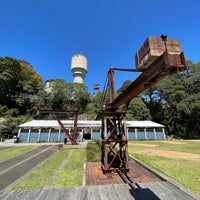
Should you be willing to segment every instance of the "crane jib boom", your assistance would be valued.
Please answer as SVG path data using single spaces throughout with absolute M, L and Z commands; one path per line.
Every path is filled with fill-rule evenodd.
M 129 172 L 130 169 L 128 159 L 128 135 L 126 125 L 126 113 L 118 110 L 119 107 L 130 100 L 135 97 L 142 92 L 156 84 L 159 81 L 169 75 L 186 70 L 187 68 L 185 59 L 184 54 L 181 50 L 179 40 L 168 40 L 166 36 L 162 35 L 161 38 L 153 37 L 148 37 L 141 48 L 136 54 L 135 58 L 136 64 L 136 71 L 142 72 L 137 79 L 130 84 L 124 91 L 115 98 L 114 81 L 114 70 L 123 70 L 119 68 L 114 68 L 110 67 L 108 73 L 108 82 L 109 102 L 103 110 L 97 117 L 96 119 L 101 119 L 102 121 L 101 135 L 102 143 L 101 165 L 104 173 L 116 172 L 117 171 L 122 171 L 125 173 Z M 127 69 L 122 71 L 128 71 Z
M 123 104 L 129 101 L 145 90 L 149 88 L 168 75 L 183 71 L 187 69 L 184 54 L 183 52 L 175 54 L 171 54 L 166 50 L 163 54 L 154 61 L 148 68 L 134 81 L 117 97 L 111 102 L 108 105 L 108 109 L 113 108 L 117 109 Z

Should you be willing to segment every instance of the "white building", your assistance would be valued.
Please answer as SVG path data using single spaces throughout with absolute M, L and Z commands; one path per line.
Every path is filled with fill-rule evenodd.
M 62 130 L 59 124 L 56 120 L 33 120 L 28 122 L 27 122 L 18 126 L 19 128 L 18 135 L 23 142 L 33 142 L 44 141 L 48 142 L 57 141 L 63 141 L 65 133 Z M 164 126 L 160 124 L 150 121 L 127 121 L 126 123 L 128 139 L 165 139 L 165 133 Z M 78 138 L 79 141 L 82 141 L 82 139 L 86 139 L 97 140 L 101 139 L 101 121 L 83 120 L 78 120 L 77 124 L 78 130 L 78 134 L 84 138 Z M 62 124 L 70 131 L 74 126 L 74 120 L 61 120 Z

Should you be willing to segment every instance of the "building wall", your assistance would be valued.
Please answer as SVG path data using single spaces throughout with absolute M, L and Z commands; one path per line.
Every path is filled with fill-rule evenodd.
M 30 129 L 21 129 L 19 134 L 18 135 L 20 136 L 20 140 L 24 142 L 64 142 L 64 138 L 65 134 L 62 130 L 58 129 L 51 128 L 47 129 L 32 129 L 28 128 Z M 129 141 L 130 140 L 141 140 L 139 139 L 146 140 L 144 139 L 151 140 L 161 140 L 165 139 L 165 135 L 164 128 L 131 128 L 127 128 L 127 133 Z M 90 132 L 90 138 L 86 138 L 91 140 L 93 141 L 97 140 L 101 140 L 101 133 L 100 128 L 88 128 Z M 77 140 L 79 142 L 84 141 L 84 128 L 79 128 Z

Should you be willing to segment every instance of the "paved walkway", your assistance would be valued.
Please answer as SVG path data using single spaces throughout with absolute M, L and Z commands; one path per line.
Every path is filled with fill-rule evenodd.
M 127 177 L 124 178 L 121 173 L 121 175 L 120 175 L 117 173 L 113 173 L 103 174 L 101 167 L 101 163 L 99 162 L 90 162 L 86 163 L 86 184 L 87 186 L 96 185 L 115 184 L 121 184 L 128 181 L 128 182 L 132 183 L 151 182 L 155 182 L 162 181 L 162 178 L 153 173 L 137 163 L 138 162 L 131 161 L 129 162 L 130 170 L 127 174 Z
M 8 160 L 0 162 L 0 190 L 4 190 L 14 182 L 32 169 L 37 165 L 43 161 L 55 152 L 57 151 L 58 147 L 54 146 L 46 145 L 47 146 L 42 146 L 36 149 L 23 154 Z
M 8 139 L 10 140 L 6 140 L 5 142 L 0 142 L 0 149 L 2 149 L 4 147 L 9 148 L 7 147 L 18 146 L 33 146 L 31 145 L 38 146 L 43 146 L 47 145 L 56 146 L 63 145 L 63 148 L 86 148 L 87 144 L 87 141 L 82 142 L 78 142 L 77 145 L 66 144 L 66 145 L 62 143 L 37 143 L 38 142 L 34 143 L 24 143 L 26 142 L 20 143 L 14 143 L 14 140 L 12 139 Z
M 114 185 L 119 184 L 125 188 L 118 188 L 123 193 L 119 194 L 118 191 L 113 191 L 113 197 L 109 197 L 109 199 L 115 199 L 116 194 L 120 196 L 124 195 L 127 199 L 144 200 L 142 199 L 152 200 L 156 200 L 160 199 L 167 200 L 190 200 L 199 199 L 196 195 L 188 191 L 181 186 L 176 183 L 172 183 L 168 178 L 161 174 L 151 170 L 148 166 L 144 166 L 137 161 L 133 160 L 129 162 L 130 170 L 125 177 L 123 174 L 113 173 L 103 174 L 101 168 L 101 163 L 97 162 L 86 163 L 86 185 L 89 186 L 102 186 L 102 187 L 95 187 L 103 191 L 105 189 L 103 187 L 115 188 L 115 186 L 111 187 L 110 185 Z M 130 187 L 129 192 L 132 194 L 125 194 L 124 192 L 128 193 L 127 188 Z M 123 185 L 125 182 L 127 186 Z M 123 199 L 122 197 L 118 199 Z M 106 195 L 109 196 L 109 194 Z M 102 199 L 104 198 L 99 198 Z

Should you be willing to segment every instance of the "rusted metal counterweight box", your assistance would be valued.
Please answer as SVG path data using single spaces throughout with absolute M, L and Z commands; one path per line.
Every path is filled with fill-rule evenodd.
M 141 48 L 139 50 L 135 55 L 135 59 L 136 69 L 138 71 L 143 71 L 147 68 L 154 62 L 156 58 L 162 55 L 166 49 L 164 42 L 161 37 L 148 37 L 145 41 Z M 181 49 L 179 40 L 173 39 L 167 39 L 166 43 L 167 49 L 170 54 L 179 54 L 181 53 Z

